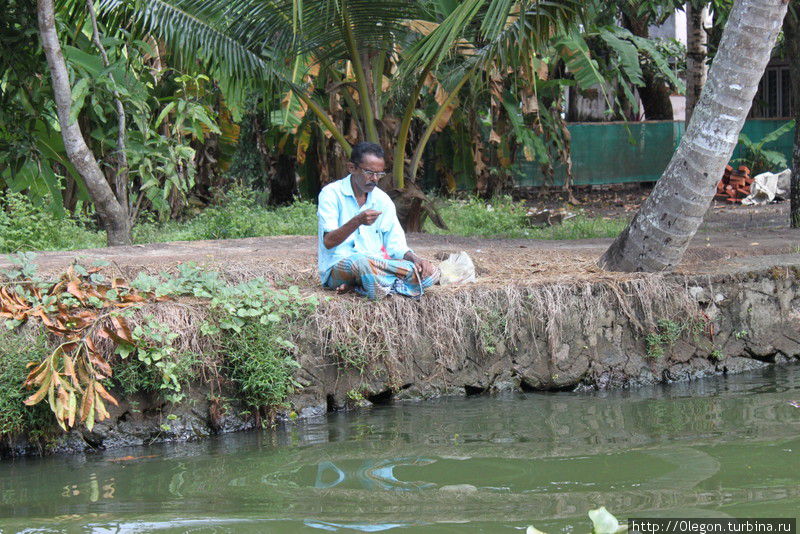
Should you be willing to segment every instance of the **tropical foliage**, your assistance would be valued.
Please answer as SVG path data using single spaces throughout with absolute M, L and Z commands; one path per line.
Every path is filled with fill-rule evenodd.
M 652 43 L 616 26 L 591 3 L 563 0 L 452 1 L 448 0 L 283 0 L 266 3 L 256 0 L 143 0 L 133 3 L 120 0 L 62 0 L 56 5 L 58 33 L 66 59 L 72 91 L 71 120 L 75 120 L 134 224 L 145 213 L 148 219 L 178 219 L 218 198 L 218 192 L 233 182 L 257 191 L 259 199 L 288 204 L 298 192 L 313 198 L 321 185 L 346 173 L 342 165 L 354 141 L 379 141 L 393 156 L 391 174 L 383 185 L 392 192 L 408 229 L 420 229 L 427 213 L 443 226 L 418 182 L 427 149 L 443 154 L 434 168 L 443 192 L 453 192 L 456 174 L 476 176 L 478 192 L 490 198 L 510 184 L 520 161 L 536 162 L 551 174 L 555 160 L 570 168 L 568 133 L 563 118 L 565 88 L 603 88 L 611 114 L 633 101 L 632 88 L 643 83 L 642 65 L 652 64 L 666 78 L 680 84 L 661 52 Z M 36 11 L 30 3 L 10 0 L 0 63 L 0 178 L 5 189 L 26 194 L 58 217 L 76 213 L 95 218 L 93 201 L 65 152 L 47 77 L 45 60 L 34 34 Z M 89 5 L 97 8 L 97 25 L 93 19 Z

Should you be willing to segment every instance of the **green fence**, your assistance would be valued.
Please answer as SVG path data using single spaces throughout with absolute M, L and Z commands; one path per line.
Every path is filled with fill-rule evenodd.
M 678 145 L 685 129 L 684 121 L 649 121 L 634 123 L 576 123 L 568 126 L 572 140 L 573 184 L 578 185 L 594 185 L 633 182 L 657 181 Z M 785 120 L 767 119 L 751 119 L 746 122 L 743 132 L 752 140 L 757 141 L 786 122 Z M 534 187 L 547 184 L 538 164 L 525 162 L 520 167 L 520 171 L 515 184 L 520 187 Z M 791 161 L 793 135 L 788 133 L 767 147 L 782 152 Z M 552 185 L 564 184 L 565 172 L 563 166 L 556 166 Z M 467 188 L 464 180 L 459 180 L 459 188 L 469 189 L 474 187 L 474 181 Z M 734 158 L 739 157 L 742 149 L 740 144 L 734 153 Z

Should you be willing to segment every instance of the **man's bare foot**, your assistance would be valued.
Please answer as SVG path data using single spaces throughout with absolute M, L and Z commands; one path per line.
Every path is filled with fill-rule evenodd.
M 353 286 L 346 284 L 341 284 L 341 285 L 337 287 L 335 291 L 336 291 L 337 294 L 345 294 L 350 292 L 354 290 Z

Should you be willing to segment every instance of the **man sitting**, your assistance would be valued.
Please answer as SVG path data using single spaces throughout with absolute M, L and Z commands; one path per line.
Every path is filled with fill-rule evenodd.
M 375 143 L 360 143 L 353 147 L 350 160 L 347 164 L 349 175 L 324 187 L 320 193 L 318 207 L 318 265 L 321 282 L 327 288 L 343 292 L 353 290 L 372 299 L 378 299 L 393 293 L 409 296 L 421 296 L 424 290 L 438 281 L 440 273 L 430 262 L 417 256 L 407 245 L 404 233 L 397 218 L 394 204 L 388 195 L 377 187 L 379 180 L 386 175 L 384 150 Z

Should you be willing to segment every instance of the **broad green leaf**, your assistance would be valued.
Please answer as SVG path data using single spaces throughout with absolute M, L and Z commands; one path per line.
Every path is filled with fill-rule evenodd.
M 641 37 L 635 36 L 631 34 L 629 38 L 636 44 L 638 48 L 646 52 L 651 58 L 658 69 L 659 73 L 666 77 L 672 86 L 676 87 L 679 93 L 685 93 L 685 84 L 677 75 L 667 60 L 656 47 L 654 43 L 649 39 Z
M 167 104 L 162 110 L 159 114 L 154 124 L 154 128 L 158 128 L 162 122 L 165 118 L 176 105 L 177 101 L 172 101 Z
M 605 80 L 599 71 L 598 65 L 591 55 L 585 40 L 579 34 L 573 33 L 555 40 L 554 45 L 560 56 L 564 61 L 569 71 L 574 77 L 579 87 L 584 90 L 592 87 L 598 85 L 602 87 Z
M 793 130 L 795 125 L 795 120 L 791 120 L 786 123 L 773 131 L 764 136 L 757 145 L 759 148 L 765 145 L 775 141 L 787 133 Z
M 625 37 L 632 35 L 628 31 L 613 27 L 608 28 L 601 28 L 599 32 L 600 37 L 617 53 L 622 70 L 631 83 L 640 86 L 644 84 L 642 70 L 639 61 L 638 49 L 633 43 Z M 635 99 L 630 101 L 635 103 Z
M 89 92 L 89 78 L 80 78 L 72 89 L 71 103 L 69 119 L 73 123 L 77 118 L 84 105 L 85 99 Z

